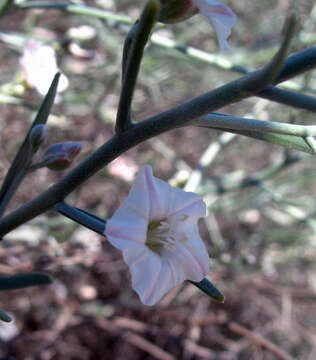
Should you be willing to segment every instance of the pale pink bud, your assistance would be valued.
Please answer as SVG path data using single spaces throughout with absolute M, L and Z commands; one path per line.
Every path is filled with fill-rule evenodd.
M 70 166 L 75 157 L 78 155 L 81 150 L 82 146 L 80 142 L 76 142 L 68 141 L 70 142 L 57 143 L 50 146 L 44 153 L 42 157 L 42 163 L 47 167 L 52 170 L 63 170 Z
M 43 124 L 36 124 L 31 130 L 29 137 L 29 139 L 33 149 L 37 150 L 42 144 L 45 140 L 46 136 L 46 126 Z

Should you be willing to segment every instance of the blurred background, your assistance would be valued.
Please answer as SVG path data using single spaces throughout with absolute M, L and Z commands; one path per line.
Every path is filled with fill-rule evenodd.
M 104 238 L 51 211 L 20 227 L 5 237 L 0 249 L 0 274 L 11 274 L 26 271 L 46 271 L 54 276 L 55 282 L 49 286 L 1 293 L 0 306 L 16 318 L 12 324 L 0 323 L 0 358 L 9 360 L 64 360 L 121 359 L 250 360 L 297 359 L 312 360 L 316 359 L 316 204 L 314 200 L 316 168 L 315 159 L 309 155 L 240 136 L 194 127 L 189 127 L 171 131 L 136 147 L 102 170 L 67 198 L 70 203 L 104 218 L 109 218 L 126 197 L 137 170 L 142 164 L 152 164 L 156 176 L 184 189 L 200 193 L 208 204 L 209 214 L 200 224 L 201 234 L 210 253 L 212 265 L 209 278 L 226 296 L 225 304 L 217 304 L 187 282 L 174 289 L 155 307 L 143 306 L 131 288 L 129 273 L 120 253 L 106 242 Z M 11 9 L 0 21 L 0 145 L 0 177 L 2 181 L 43 97 L 34 89 L 26 87 L 20 59 L 27 42 L 33 38 L 55 48 L 59 67 L 69 82 L 67 90 L 60 93 L 48 122 L 48 134 L 43 149 L 59 141 L 81 141 L 83 148 L 74 165 L 112 137 L 121 80 L 121 52 L 129 21 L 136 21 L 144 2 L 139 0 L 72 1 L 126 16 L 120 21 L 45 9 Z M 227 1 L 240 19 L 229 40 L 232 53 L 220 53 L 214 30 L 198 15 L 182 23 L 160 27 L 146 49 L 133 104 L 133 117 L 138 121 L 206 92 L 264 64 L 277 49 L 283 22 L 290 1 L 284 0 Z M 220 110 L 224 113 L 265 120 L 303 124 L 315 124 L 315 115 L 252 97 Z M 69 170 L 58 172 L 43 168 L 29 175 L 24 181 L 9 206 L 11 210 L 35 196 L 62 177 Z M 301 0 L 296 3 L 300 21 L 300 28 L 292 46 L 292 52 L 314 45 L 316 38 L 316 7 L 313 0 Z M 315 70 L 281 85 L 316 96 Z M 191 47 L 189 51 L 179 51 L 186 46 Z

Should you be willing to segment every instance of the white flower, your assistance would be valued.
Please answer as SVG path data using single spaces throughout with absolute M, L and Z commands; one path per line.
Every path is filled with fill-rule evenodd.
M 186 280 L 197 282 L 201 281 L 209 271 L 210 261 L 204 244 L 199 235 L 197 222 L 199 218 L 206 215 L 206 206 L 200 197 L 193 193 L 184 191 L 174 187 L 153 176 L 152 168 L 148 165 L 141 168 L 136 177 L 135 181 L 125 202 L 115 213 L 106 225 L 105 234 L 111 244 L 122 251 L 124 260 L 129 266 L 132 279 L 132 285 L 144 304 L 153 305 L 157 302 L 172 288 Z
M 232 27 L 236 25 L 237 21 L 237 17 L 231 9 L 230 7 L 217 1 L 211 0 L 192 0 L 193 4 L 198 8 L 200 13 L 206 17 L 206 18 L 211 24 L 215 29 L 221 49 L 225 51 L 232 51 L 228 44 L 227 39 L 231 33 Z
M 22 67 L 25 79 L 25 80 L 29 86 L 34 88 L 42 95 L 46 95 L 53 79 L 55 75 L 59 70 L 57 65 L 55 52 L 53 48 L 47 45 L 43 45 L 34 39 L 31 39 L 26 45 L 24 49 L 23 55 L 20 59 L 20 63 Z M 57 90 L 59 92 L 64 91 L 68 86 L 68 79 L 63 73 L 60 78 Z

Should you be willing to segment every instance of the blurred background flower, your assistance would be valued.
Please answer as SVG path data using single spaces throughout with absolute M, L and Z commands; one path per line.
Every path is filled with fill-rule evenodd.
M 125 181 L 129 182 L 133 181 L 138 168 L 137 164 L 131 159 L 123 155 L 118 158 L 114 161 L 109 164 L 108 169 L 109 173 L 114 176 L 118 177 Z
M 34 39 L 30 39 L 27 43 L 24 49 L 23 55 L 20 59 L 20 63 L 22 67 L 25 80 L 28 86 L 37 90 L 42 95 L 46 95 L 47 92 L 56 73 L 60 71 L 57 65 L 56 55 L 54 50 L 51 46 L 42 44 Z M 57 91 L 62 93 L 68 86 L 69 82 L 67 78 L 64 74 L 61 74 Z

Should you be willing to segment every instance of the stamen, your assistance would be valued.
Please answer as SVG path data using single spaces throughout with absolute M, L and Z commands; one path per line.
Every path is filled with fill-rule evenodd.
M 176 241 L 183 242 L 188 240 L 188 237 L 183 232 L 179 231 L 175 231 L 177 223 L 186 221 L 189 215 L 183 214 L 180 216 L 176 217 L 169 223 L 166 218 L 159 221 L 153 221 L 149 223 L 147 233 L 147 238 L 146 245 L 153 251 L 159 254 L 164 248 L 169 250 L 174 251 L 176 247 Z

